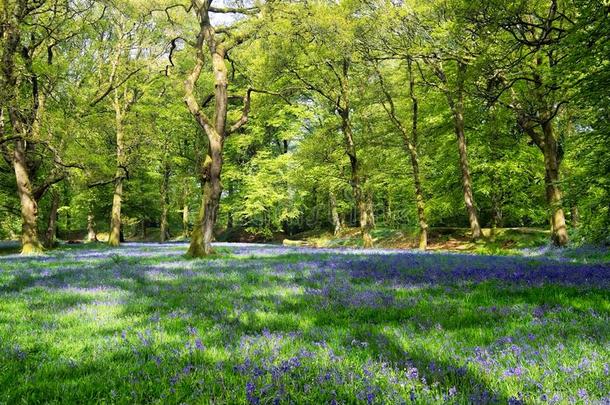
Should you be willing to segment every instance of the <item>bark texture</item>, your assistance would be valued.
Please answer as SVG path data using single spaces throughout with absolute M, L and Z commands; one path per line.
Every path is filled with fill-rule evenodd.
M 4 158 L 13 166 L 20 205 L 22 224 L 21 240 L 22 248 L 21 253 L 25 255 L 41 253 L 44 249 L 39 239 L 37 227 L 38 207 L 33 191 L 31 176 L 36 169 L 27 158 L 27 153 L 34 148 L 27 140 L 33 139 L 32 128 L 39 114 L 38 109 L 38 84 L 35 74 L 31 77 L 34 100 L 30 114 L 23 114 L 21 110 L 18 85 L 18 80 L 15 62 L 15 56 L 20 54 L 25 58 L 26 68 L 31 68 L 31 55 L 27 47 L 22 42 L 20 24 L 28 13 L 27 1 L 11 4 L 7 4 L 2 29 L 2 47 L 0 93 L 0 116 L 2 131 L 0 135 L 4 136 L 4 113 L 6 109 L 10 122 L 14 139 L 12 152 L 6 147 L 6 143 L 2 142 L 2 150 Z
M 350 182 L 359 215 L 359 224 L 364 248 L 369 248 L 373 247 L 373 240 L 370 233 L 373 225 L 365 194 L 362 187 L 362 182 L 360 174 L 360 163 L 358 159 L 351 122 L 350 112 L 349 81 L 349 72 L 350 62 L 344 58 L 342 66 L 342 75 L 339 77 L 341 90 L 340 97 L 337 103 L 337 109 L 341 118 L 341 131 L 344 137 L 345 150 L 350 162 Z
M 123 192 L 123 183 L 126 178 L 127 172 L 125 149 L 125 135 L 124 122 L 126 115 L 134 101 L 134 96 L 130 94 L 125 87 L 122 92 L 117 89 L 114 92 L 113 106 L 115 114 L 116 150 L 116 167 L 114 183 L 114 188 L 110 230 L 108 242 L 109 246 L 119 246 L 123 241 L 121 215 Z
M 565 216 L 562 206 L 562 194 L 559 186 L 560 180 L 559 169 L 560 161 L 559 148 L 558 143 L 554 136 L 552 123 L 549 121 L 543 124 L 544 143 L 543 148 L 545 171 L 546 198 L 551 211 L 551 231 L 553 244 L 557 246 L 565 246 L 568 242 L 568 237 Z
M 542 63 L 542 59 L 537 59 L 534 69 L 533 79 L 534 87 L 533 95 L 538 107 L 537 113 L 533 116 L 529 114 L 522 108 L 518 108 L 518 124 L 529 136 L 533 142 L 543 154 L 545 173 L 545 194 L 550 213 L 551 240 L 554 245 L 560 247 L 566 246 L 569 240 L 564 211 L 562 205 L 562 193 L 560 187 L 560 166 L 563 153 L 559 142 L 554 131 L 553 120 L 558 111 L 548 103 L 541 76 L 536 71 Z M 513 91 L 513 99 L 518 107 L 519 104 Z
M 22 140 L 17 140 L 14 145 L 13 164 L 17 186 L 17 190 L 21 205 L 22 230 L 21 237 L 21 242 L 22 248 L 21 253 L 25 255 L 42 253 L 43 247 L 39 239 L 37 227 L 38 205 L 32 193 L 32 187 L 27 168 L 25 151 L 26 147 L 26 142 Z
M 121 214 L 122 196 L 123 192 L 124 156 L 124 142 L 123 115 L 117 90 L 115 92 L 114 107 L 115 111 L 116 151 L 116 168 L 114 184 L 113 203 L 112 205 L 110 230 L 108 242 L 110 246 L 120 246 Z
M 467 66 L 464 62 L 458 62 L 457 92 L 454 98 L 447 92 L 448 101 L 452 111 L 455 132 L 457 139 L 461 175 L 464 201 L 466 208 L 470 225 L 472 238 L 476 239 L 480 238 L 482 234 L 474 199 L 470 169 L 468 160 L 466 139 L 464 130 L 465 126 L 464 119 L 464 83 Z

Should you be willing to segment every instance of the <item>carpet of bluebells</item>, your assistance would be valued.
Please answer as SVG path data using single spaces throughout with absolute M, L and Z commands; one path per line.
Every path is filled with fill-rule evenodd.
M 71 403 L 164 403 L 297 404 L 505 403 L 610 404 L 610 264 L 585 263 L 542 256 L 481 256 L 458 254 L 317 249 L 241 244 L 218 245 L 216 257 L 191 261 L 185 258 L 186 244 L 127 244 L 117 249 L 95 246 L 66 246 L 40 257 L 0 256 L 0 403 L 66 402 Z

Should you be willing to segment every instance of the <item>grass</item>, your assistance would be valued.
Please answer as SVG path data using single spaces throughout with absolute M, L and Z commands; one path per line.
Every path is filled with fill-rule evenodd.
M 487 257 L 466 255 L 381 253 L 363 256 L 356 252 L 318 251 L 296 248 L 241 246 L 222 246 L 212 259 L 188 260 L 183 256 L 187 246 L 178 244 L 154 245 L 136 244 L 117 249 L 93 245 L 63 247 L 41 258 L 0 257 L 0 403 L 275 403 L 516 403 L 590 403 L 607 401 L 610 390 L 610 268 L 605 263 L 588 265 L 543 258 Z

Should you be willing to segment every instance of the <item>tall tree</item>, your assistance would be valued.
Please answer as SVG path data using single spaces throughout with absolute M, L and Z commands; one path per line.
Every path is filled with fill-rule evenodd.
M 349 161 L 351 187 L 359 220 L 359 226 L 364 247 L 373 247 L 371 231 L 374 226 L 374 221 L 365 190 L 366 176 L 362 169 L 362 157 L 359 153 L 354 127 L 355 97 L 358 91 L 358 83 L 365 79 L 357 76 L 360 62 L 356 56 L 355 47 L 356 31 L 351 19 L 357 12 L 353 4 L 342 2 L 338 4 L 320 4 L 299 6 L 283 14 L 292 27 L 280 48 L 287 54 L 281 59 L 287 63 L 285 70 L 299 81 L 312 101 L 322 103 L 327 111 L 333 111 L 339 120 L 338 129 L 343 138 L 343 149 Z
M 69 167 L 80 167 L 80 164 L 65 164 L 62 159 L 61 149 L 54 146 L 50 134 L 43 127 L 47 94 L 57 83 L 60 73 L 51 68 L 43 69 L 44 64 L 51 67 L 54 61 L 55 49 L 75 35 L 78 30 L 71 22 L 77 17 L 87 18 L 89 4 L 73 4 L 69 2 L 56 1 L 51 4 L 29 0 L 3 1 L 0 17 L 0 47 L 2 66 L 0 77 L 0 146 L 5 162 L 13 167 L 21 209 L 22 229 L 21 236 L 22 254 L 38 254 L 43 250 L 37 228 L 38 202 L 51 186 L 65 178 Z M 43 179 L 39 177 L 45 163 L 52 163 Z
M 197 19 L 199 29 L 193 47 L 195 54 L 195 64 L 185 82 L 185 100 L 190 112 L 207 137 L 207 151 L 202 163 L 201 174 L 203 185 L 203 195 L 197 219 L 192 234 L 188 254 L 192 257 L 201 257 L 213 253 L 212 243 L 222 189 L 221 180 L 224 144 L 227 136 L 239 130 L 247 121 L 250 108 L 250 99 L 253 89 L 248 89 L 243 99 L 243 109 L 241 117 L 231 125 L 227 126 L 227 119 L 229 95 L 228 91 L 229 79 L 227 64 L 227 54 L 230 49 L 246 39 L 241 35 L 231 34 L 229 28 L 217 31 L 213 25 L 210 16 L 215 13 L 232 13 L 251 14 L 257 11 L 252 8 L 217 8 L 212 5 L 212 0 L 192 0 L 190 6 Z M 214 93 L 204 104 L 214 99 L 214 111 L 212 117 L 208 116 L 204 105 L 200 105 L 196 96 L 196 85 L 206 64 L 206 48 L 210 61 L 209 68 L 214 80 Z
M 493 27 L 497 37 L 494 39 L 504 45 L 492 69 L 494 73 L 489 75 L 500 82 L 498 95 L 506 94 L 508 99 L 504 104 L 515 112 L 518 125 L 530 138 L 532 142 L 542 153 L 544 160 L 546 198 L 550 211 L 551 238 L 554 245 L 563 247 L 569 242 L 565 216 L 562 204 L 562 192 L 560 188 L 560 168 L 564 153 L 561 134 L 557 134 L 556 119 L 569 99 L 565 84 L 557 80 L 561 62 L 568 51 L 561 47 L 567 35 L 567 27 L 573 23 L 576 11 L 555 0 L 545 2 L 521 2 L 517 4 L 499 3 L 494 11 L 485 6 L 482 20 L 485 27 L 482 31 L 489 32 L 489 26 Z M 493 37 L 486 36 L 486 40 L 494 40 Z M 507 52 L 510 57 L 507 62 Z

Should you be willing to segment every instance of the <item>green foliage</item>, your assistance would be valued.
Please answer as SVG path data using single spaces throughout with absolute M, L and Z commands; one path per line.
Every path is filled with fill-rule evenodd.
M 360 181 L 379 225 L 396 229 L 418 226 L 412 167 L 400 125 L 410 134 L 413 115 L 408 83 L 413 77 L 419 110 L 416 145 L 429 227 L 462 227 L 467 225 L 453 119 L 447 96 L 456 97 L 463 78 L 465 132 L 475 200 L 482 227 L 547 227 L 550 209 L 546 200 L 544 157 L 522 123 L 526 116 L 538 131 L 543 124 L 535 115 L 552 109 L 551 120 L 560 148 L 560 187 L 570 232 L 575 243 L 607 243 L 610 226 L 609 104 L 606 85 L 610 77 L 607 6 L 595 1 L 416 1 L 403 2 L 259 3 L 262 12 L 224 21 L 218 35 L 237 42 L 229 51 L 229 123 L 241 116 L 246 89 L 253 89 L 247 125 L 226 140 L 218 230 L 233 228 L 270 239 L 276 234 L 332 228 L 332 203 L 345 227 L 357 225 L 358 217 L 337 103 L 347 103 L 360 169 Z M 100 231 L 107 231 L 117 166 L 114 97 L 134 97 L 135 102 L 124 118 L 126 185 L 123 214 L 129 236 L 141 238 L 148 228 L 158 228 L 163 204 L 161 185 L 168 171 L 170 235 L 184 237 L 182 210 L 189 209 L 187 225 L 192 226 L 201 195 L 201 168 L 208 142 L 184 106 L 184 79 L 195 64 L 189 43 L 197 29 L 193 16 L 184 7 L 169 7 L 162 2 L 125 1 L 93 4 L 85 10 L 65 2 L 73 17 L 58 26 L 58 10 L 45 9 L 27 16 L 18 26 L 42 42 L 32 53 L 32 67 L 16 54 L 16 71 L 22 75 L 17 90 L 24 115 L 31 109 L 34 75 L 46 99 L 40 122 L 40 142 L 30 156 L 34 188 L 60 174 L 62 182 L 54 187 L 61 195 L 59 232 L 83 234 L 90 213 Z M 20 209 L 10 157 L 14 144 L 1 142 L 8 160 L 0 160 L 0 238 L 18 237 Z M 213 78 L 203 75 L 195 92 L 208 116 L 212 114 Z M 39 202 L 39 228 L 44 231 L 51 203 L 44 192 Z M 524 33 L 522 21 L 542 21 L 551 13 L 555 16 L 546 35 L 542 24 L 534 24 Z M 3 100 L 3 139 L 13 134 L 6 104 Z M 392 99 L 396 123 L 389 118 L 387 96 Z M 458 70 L 459 63 L 467 65 L 464 78 Z M 3 33 L 1 47 L 7 49 L 8 37 Z M 57 29 L 51 37 L 43 27 Z M 414 63 L 411 76 L 406 61 Z M 12 21 L 5 12 L 3 22 Z

